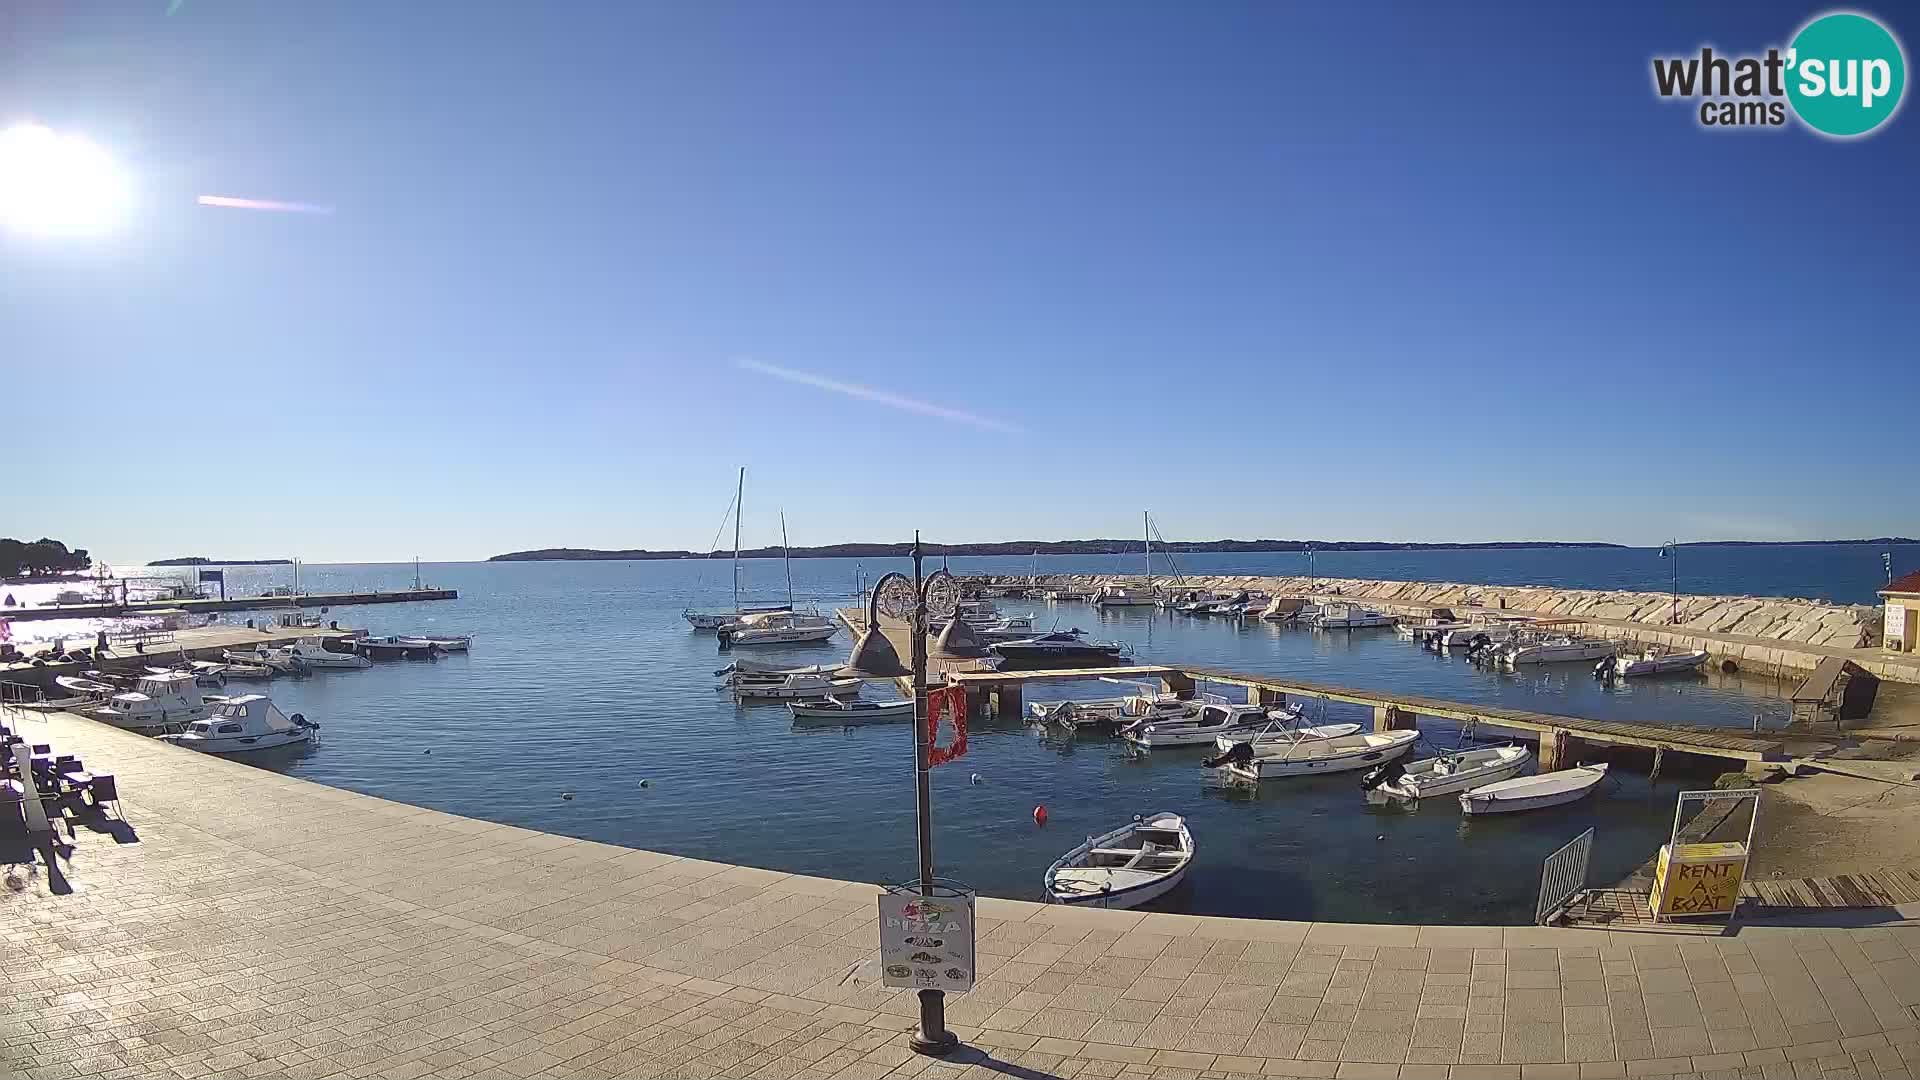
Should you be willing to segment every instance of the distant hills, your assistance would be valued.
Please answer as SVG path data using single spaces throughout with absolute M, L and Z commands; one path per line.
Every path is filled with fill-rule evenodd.
M 1734 540 L 1682 542 L 1677 546 L 1684 547 L 1735 547 L 1758 546 L 1795 546 L 1904 545 L 1920 543 L 1920 540 L 1904 537 L 1881 537 L 1869 539 L 1845 539 L 1810 541 L 1746 541 Z
M 1625 545 L 1596 542 L 1559 542 L 1413 543 L 1366 541 L 1220 540 L 1203 542 L 1175 542 L 1153 545 L 1156 553 L 1263 552 L 1427 550 L 1566 549 L 1619 548 Z M 1091 539 L 1060 541 L 1022 541 L 946 545 L 925 543 L 922 550 L 929 556 L 1125 555 L 1141 553 L 1141 540 Z M 721 557 L 731 551 L 704 553 L 680 550 L 549 548 L 508 553 L 490 557 L 489 562 L 540 561 L 637 561 Z M 868 558 L 903 557 L 911 554 L 910 543 L 852 543 L 790 548 L 793 558 Z M 777 546 L 741 550 L 742 558 L 773 558 L 782 555 Z
M 293 560 L 284 558 L 276 559 L 212 559 L 205 557 L 179 557 L 153 561 L 145 565 L 152 567 L 173 566 L 195 566 L 290 565 Z

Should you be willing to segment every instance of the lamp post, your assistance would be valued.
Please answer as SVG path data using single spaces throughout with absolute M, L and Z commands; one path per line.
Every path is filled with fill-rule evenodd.
M 944 570 L 923 577 L 921 542 L 917 531 L 912 549 L 913 577 L 892 571 L 878 580 L 869 596 L 866 625 L 840 674 L 866 679 L 895 679 L 910 675 L 913 686 L 917 841 L 920 893 L 926 897 L 934 896 L 934 875 L 929 743 L 925 720 L 927 715 L 927 634 L 930 610 L 939 611 L 957 622 L 958 582 Z M 928 988 L 919 990 L 920 1022 L 909 1043 L 914 1052 L 935 1056 L 946 1055 L 958 1046 L 958 1039 L 944 1024 L 944 990 Z M 879 624 L 883 607 L 889 616 L 910 619 L 911 667 L 902 665 L 894 648 Z
M 1680 621 L 1677 581 L 1677 539 L 1670 539 L 1662 549 L 1662 556 L 1668 559 L 1670 565 L 1672 610 L 1670 616 L 1670 624 L 1677 625 Z

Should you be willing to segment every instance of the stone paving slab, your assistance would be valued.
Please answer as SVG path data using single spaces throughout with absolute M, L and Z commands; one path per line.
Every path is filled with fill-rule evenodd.
M 1626 1077 L 1901 1078 L 1920 1072 L 1920 926 L 1746 929 L 1717 939 L 1538 928 L 1316 924 L 1070 909 L 992 898 L 980 903 L 978 987 L 949 999 L 949 1021 L 968 1046 L 949 1060 L 918 1058 L 905 1048 L 917 1001 L 859 977 L 875 946 L 875 887 L 634 850 L 469 819 L 334 789 L 173 748 L 76 717 L 51 716 L 44 738 L 118 775 L 132 837 L 81 829 L 62 896 L 16 868 L 0 898 L 0 1077 L 469 1077 L 1121 1078 L 1622 1078 Z

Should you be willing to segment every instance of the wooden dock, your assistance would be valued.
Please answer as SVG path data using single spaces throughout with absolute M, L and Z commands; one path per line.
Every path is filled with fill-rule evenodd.
M 241 626 L 220 625 L 159 633 L 140 643 L 140 649 L 125 643 L 115 643 L 106 657 L 77 663 L 29 662 L 0 665 L 0 697 L 9 700 L 34 700 L 41 694 L 56 696 L 54 678 L 61 675 L 77 675 L 89 668 L 120 672 L 137 671 L 149 665 L 163 666 L 184 658 L 191 660 L 220 660 L 224 650 L 248 652 L 262 646 L 273 648 L 305 640 L 347 638 L 355 631 L 325 627 L 295 627 L 275 626 L 256 628 Z M 92 639 L 74 639 L 74 645 L 92 645 Z
M 967 687 L 975 714 L 990 707 L 1000 717 L 1021 713 L 1024 685 L 1034 682 L 1106 679 L 1158 680 L 1166 692 L 1191 693 L 1199 682 L 1246 688 L 1249 700 L 1281 705 L 1288 696 L 1318 698 L 1367 706 L 1374 710 L 1376 730 L 1415 727 L 1421 715 L 1539 735 L 1543 770 L 1570 765 L 1587 744 L 1616 745 L 1726 759 L 1747 763 L 1784 759 L 1784 745 L 1779 741 L 1746 733 L 1583 718 L 1448 701 L 1401 693 L 1364 689 L 1189 665 L 1142 664 L 1058 669 L 996 670 L 980 659 L 929 658 L 929 681 Z M 904 661 L 911 645 L 909 628 L 882 618 L 882 628 Z M 847 608 L 837 614 L 856 635 L 864 629 L 865 611 Z
M 260 596 L 223 599 L 190 599 L 155 601 L 136 601 L 124 604 L 100 603 L 6 609 L 0 612 L 0 617 L 13 621 L 136 617 L 161 611 L 182 611 L 204 613 L 296 607 L 301 608 L 331 607 L 458 599 L 457 590 L 433 588 L 349 593 L 308 593 L 295 596 Z
M 1803 879 L 1749 879 L 1742 884 L 1742 900 L 1760 908 L 1794 911 L 1884 907 L 1920 902 L 1920 872 L 1904 868 L 1893 867 L 1874 871 Z

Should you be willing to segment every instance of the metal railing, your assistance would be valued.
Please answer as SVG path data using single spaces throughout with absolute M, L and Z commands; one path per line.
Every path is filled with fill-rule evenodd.
M 1571 842 L 1551 855 L 1544 861 L 1536 910 L 1536 924 L 1545 925 L 1549 919 L 1585 888 L 1595 829 L 1590 827 Z

